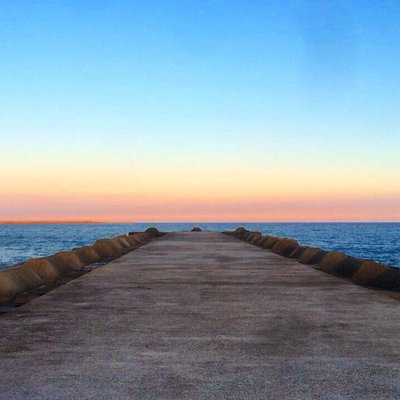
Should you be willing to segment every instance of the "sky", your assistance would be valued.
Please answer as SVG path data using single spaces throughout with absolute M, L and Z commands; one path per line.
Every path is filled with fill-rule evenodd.
M 299 0 L 295 1 L 220 0 L 132 1 L 104 0 L 0 1 L 0 220 L 73 220 L 126 221 L 400 221 L 400 3 L 396 1 Z

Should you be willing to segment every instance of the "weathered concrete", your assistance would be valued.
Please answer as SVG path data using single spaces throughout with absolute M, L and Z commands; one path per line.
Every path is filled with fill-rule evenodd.
M 0 399 L 191 399 L 361 399 L 400 399 L 400 303 L 364 288 L 222 234 L 197 232 L 182 234 L 169 234 L 61 287 L 18 309 L 0 317 Z

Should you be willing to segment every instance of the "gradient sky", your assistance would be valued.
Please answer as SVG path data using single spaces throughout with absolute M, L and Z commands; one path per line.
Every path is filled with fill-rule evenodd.
M 400 221 L 400 3 L 396 1 L 313 0 L 309 1 L 193 1 L 120 1 L 116 0 L 0 1 L 0 220 L 41 219 L 89 219 L 119 221 Z

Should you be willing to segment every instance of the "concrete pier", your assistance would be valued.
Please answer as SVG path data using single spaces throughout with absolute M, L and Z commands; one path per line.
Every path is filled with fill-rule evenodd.
M 400 302 L 383 296 L 378 293 L 219 233 L 192 232 L 168 234 L 7 314 L 0 316 L 0 400 L 55 399 L 59 400 L 82 399 L 299 399 L 361 399 L 399 400 L 400 393 Z

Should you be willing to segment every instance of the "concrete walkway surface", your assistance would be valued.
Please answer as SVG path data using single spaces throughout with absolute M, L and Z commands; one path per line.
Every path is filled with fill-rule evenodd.
M 185 399 L 190 400 L 213 399 L 296 399 L 300 400 L 319 399 L 339 400 L 348 399 L 400 399 L 400 303 L 340 279 L 219 233 L 170 233 L 7 314 L 0 316 L 0 400 L 42 399 L 59 400 L 84 399 Z

